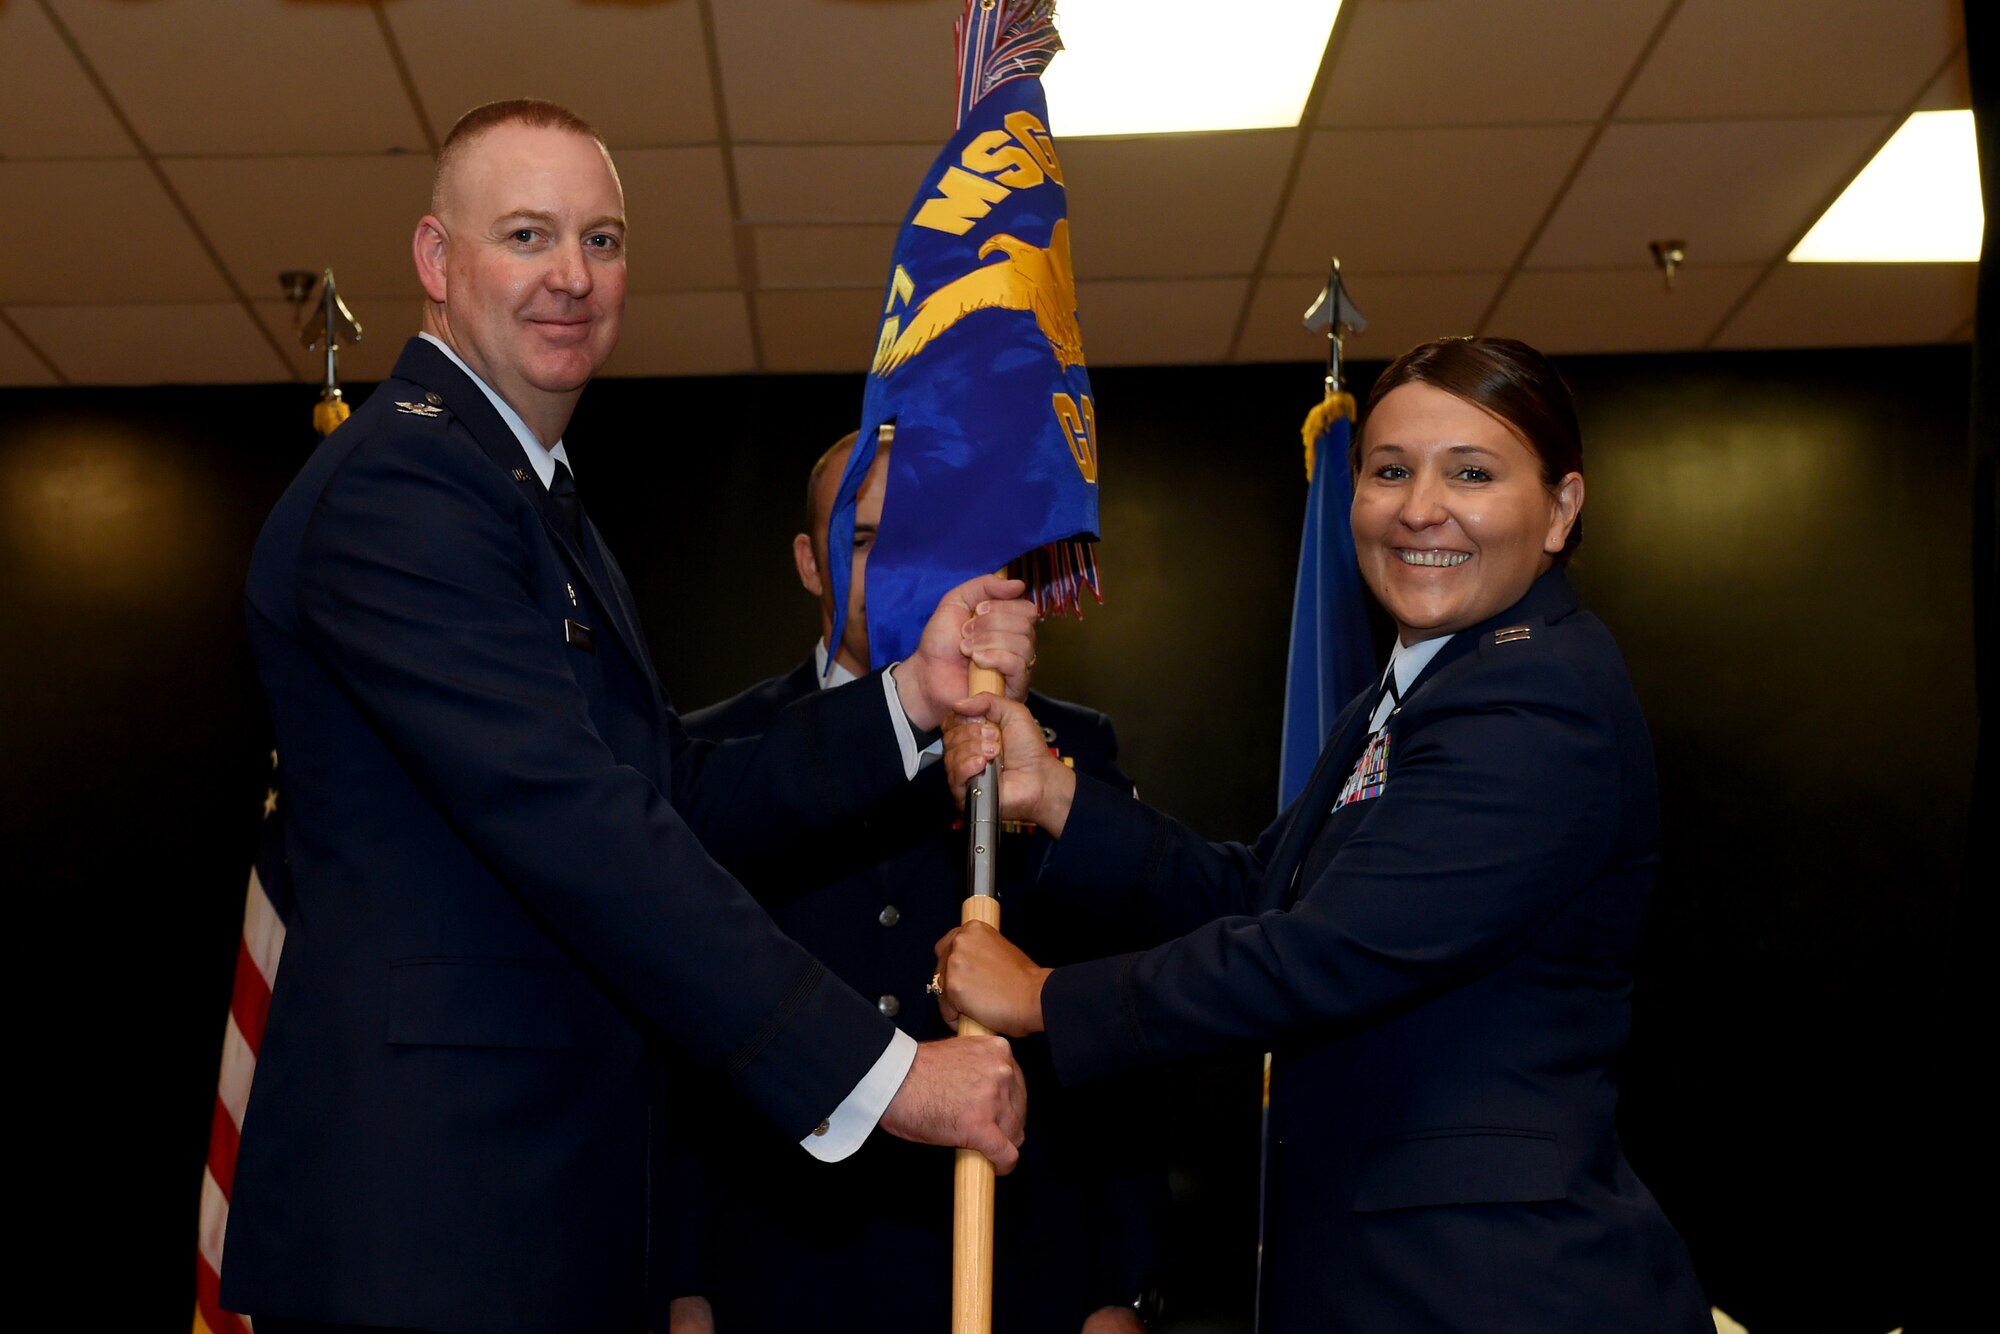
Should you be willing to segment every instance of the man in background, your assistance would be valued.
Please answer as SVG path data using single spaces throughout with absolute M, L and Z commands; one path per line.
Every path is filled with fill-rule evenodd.
M 675 1332 L 737 1334 L 808 1328 L 825 1331 L 943 1330 L 950 1322 L 952 1178 L 934 1156 L 872 1142 L 836 1175 L 804 1173 L 777 1135 L 743 1117 L 727 1096 L 699 1104 L 701 1120 L 677 1126 L 675 1177 L 701 1183 L 668 1191 L 667 1255 L 701 1257 L 671 1276 Z M 1001 1334 L 1138 1334 L 1150 1305 L 1165 1175 L 1133 1146 L 1147 1139 L 1131 1086 L 1063 1091 L 1039 1043 L 1016 1045 L 1034 1104 L 1035 1126 L 1016 1173 L 1001 1184 L 996 1204 L 995 1329 Z M 789 932 L 915 1040 L 949 1033 L 925 989 L 937 939 L 958 923 L 965 889 L 965 835 L 938 765 L 886 806 L 744 868 L 744 883 Z M 849 606 L 840 643 L 828 643 L 834 619 L 828 518 L 856 436 L 849 434 L 820 457 L 807 480 L 806 530 L 792 540 L 800 585 L 820 603 L 821 638 L 797 668 L 684 718 L 691 735 L 719 742 L 761 736 L 801 705 L 870 671 L 865 564 L 881 521 L 891 441 L 885 436 L 857 499 Z M 1067 919 L 1059 903 L 1035 903 L 1030 885 L 1049 841 L 1024 828 L 1004 832 L 999 864 L 1008 933 L 1066 958 L 1087 958 L 1115 946 L 1110 934 Z M 1129 788 L 1116 763 L 1117 737 L 1106 715 L 1036 693 L 1028 698 L 1053 750 L 1084 772 Z

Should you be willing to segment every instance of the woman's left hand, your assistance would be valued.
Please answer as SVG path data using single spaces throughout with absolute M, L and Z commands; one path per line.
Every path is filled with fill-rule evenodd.
M 1040 992 L 1052 969 L 1039 967 L 999 932 L 983 922 L 971 922 L 952 930 L 937 943 L 938 973 L 943 989 L 938 1001 L 945 1021 L 955 1026 L 961 1013 L 968 1014 L 993 1031 L 1013 1038 L 1044 1031 Z

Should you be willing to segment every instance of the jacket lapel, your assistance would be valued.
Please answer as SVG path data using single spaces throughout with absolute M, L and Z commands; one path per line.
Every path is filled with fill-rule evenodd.
M 591 566 L 611 592 L 610 602 L 600 600 L 613 620 L 619 638 L 659 698 L 665 699 L 665 692 L 650 657 L 627 581 L 601 534 L 585 513 L 586 539 Z M 547 488 L 538 488 L 547 500 Z M 551 515 L 544 510 L 545 525 Z
M 1555 566 L 1537 578 L 1520 601 L 1478 625 L 1457 634 L 1439 650 L 1402 696 L 1404 705 L 1440 673 L 1475 651 L 1481 643 L 1501 627 L 1553 623 L 1577 611 L 1578 599 L 1563 567 Z
M 1288 906 L 1296 896 L 1296 881 L 1310 843 L 1330 815 L 1333 799 L 1358 755 L 1378 693 L 1372 686 L 1351 700 L 1337 722 L 1327 745 L 1322 749 L 1318 763 L 1293 810 L 1293 815 L 1266 872 L 1266 882 L 1285 886 L 1280 902 Z
M 604 609 L 613 638 L 658 694 L 660 684 L 638 635 L 636 619 L 616 579 L 598 574 L 596 565 L 567 533 L 546 487 L 531 468 L 518 438 L 481 390 L 440 349 L 422 338 L 411 338 L 399 359 L 392 375 L 437 393 L 495 465 L 512 478 L 541 518 L 545 532 L 597 606 Z M 586 518 L 589 540 L 596 540 L 596 529 Z

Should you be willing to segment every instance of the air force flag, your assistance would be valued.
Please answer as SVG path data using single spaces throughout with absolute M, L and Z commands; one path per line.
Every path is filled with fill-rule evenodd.
M 830 521 L 829 552 L 851 554 L 831 561 L 836 621 L 830 643 L 839 643 L 846 613 L 857 496 L 874 460 L 882 425 L 894 426 L 881 528 L 868 560 L 866 608 L 873 664 L 881 666 L 914 652 L 929 615 L 945 592 L 973 576 L 1015 563 L 1045 611 L 1076 610 L 1083 586 L 1098 592 L 1091 544 L 1098 536 L 1096 424 L 1077 313 L 1062 170 L 1050 132 L 1039 74 L 1060 47 L 1048 0 L 970 0 L 958 26 L 959 126 L 924 178 L 898 238 L 865 396 L 861 429 L 840 484 Z

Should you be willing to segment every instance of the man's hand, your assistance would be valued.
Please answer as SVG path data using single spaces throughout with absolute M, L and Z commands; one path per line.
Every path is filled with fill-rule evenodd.
M 962 808 L 966 784 L 983 772 L 990 759 L 1002 758 L 999 795 L 999 818 L 1033 822 L 1052 838 L 1061 838 L 1077 787 L 1075 773 L 1051 753 L 1041 727 L 1024 705 L 987 694 L 954 704 L 955 714 L 946 730 L 944 762 L 950 785 Z
M 920 1044 L 910 1071 L 880 1121 L 882 1129 L 915 1142 L 973 1148 L 990 1160 L 999 1175 L 1010 1173 L 1018 1159 L 1018 1148 L 1024 1137 L 1026 1086 L 1006 1040 L 997 1036 L 955 1037 Z
M 704 1296 L 674 1298 L 670 1305 L 668 1334 L 715 1334 L 715 1326 L 711 1305 Z M 1091 1327 L 1087 1323 L 1086 1328 L 1087 1334 Z
M 988 575 L 969 580 L 943 597 L 926 626 L 917 651 L 895 667 L 895 682 L 905 712 L 917 731 L 930 731 L 942 725 L 954 703 L 969 694 L 967 663 L 1002 673 L 1009 698 L 1024 699 L 1035 654 L 1035 626 L 1040 614 L 1025 596 L 1025 583 Z
M 1044 1031 L 1041 990 L 1052 969 L 1040 967 L 992 926 L 974 920 L 950 931 L 935 946 L 943 990 L 939 1005 L 946 1022 L 955 1024 L 961 1013 L 969 1014 L 995 1032 L 1017 1037 Z

